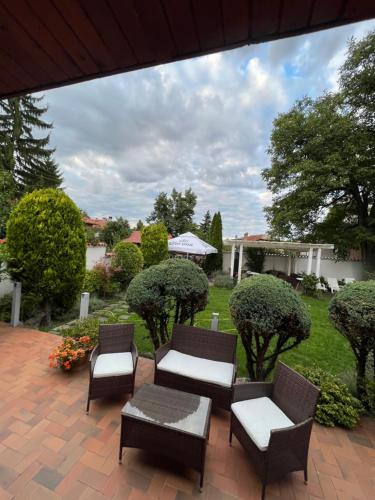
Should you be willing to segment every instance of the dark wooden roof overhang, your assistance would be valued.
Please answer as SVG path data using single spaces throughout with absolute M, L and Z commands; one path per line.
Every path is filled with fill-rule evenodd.
M 92 79 L 225 50 L 248 44 L 258 43 L 325 29 L 375 17 L 375 0 L 0 0 L 0 99 L 52 88 Z

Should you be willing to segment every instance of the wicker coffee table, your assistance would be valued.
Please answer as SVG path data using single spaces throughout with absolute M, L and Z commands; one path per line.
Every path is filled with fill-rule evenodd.
M 211 399 L 165 387 L 151 384 L 142 386 L 131 400 L 126 403 L 121 412 L 121 428 L 119 462 L 122 463 L 122 455 L 123 447 L 129 447 L 138 448 L 162 454 L 198 471 L 200 475 L 200 489 L 203 485 L 206 446 L 208 441 L 211 409 Z

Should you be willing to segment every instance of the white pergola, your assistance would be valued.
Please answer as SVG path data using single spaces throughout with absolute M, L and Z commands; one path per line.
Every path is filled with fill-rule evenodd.
M 239 264 L 238 269 L 242 270 L 243 252 L 243 248 L 246 247 L 256 248 L 268 250 L 284 250 L 291 252 L 308 252 L 307 274 L 311 274 L 314 254 L 316 250 L 316 264 L 315 275 L 320 278 L 321 255 L 322 249 L 329 250 L 334 250 L 334 244 L 322 243 L 308 243 L 284 241 L 272 241 L 266 240 L 252 241 L 240 239 L 227 239 L 223 241 L 224 245 L 231 245 L 231 259 L 230 274 L 232 278 L 234 274 L 235 250 L 236 252 L 236 247 L 239 247 Z M 288 258 L 288 277 L 291 273 L 292 263 L 292 256 L 289 252 Z M 238 274 L 238 281 L 241 281 L 241 271 Z

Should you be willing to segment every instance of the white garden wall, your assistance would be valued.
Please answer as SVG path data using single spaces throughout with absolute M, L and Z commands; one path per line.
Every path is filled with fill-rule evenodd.
M 86 252 L 86 268 L 87 270 L 91 270 L 95 265 L 96 264 L 104 258 L 106 253 L 106 247 L 104 246 L 88 246 Z
M 102 260 L 105 256 L 106 250 L 106 246 L 89 246 L 86 250 L 86 269 L 91 270 L 95 265 L 97 263 Z M 7 294 L 12 293 L 13 289 L 13 283 L 9 280 L 4 280 L 0 282 L 0 298 Z
M 324 277 L 333 277 L 338 279 L 342 279 L 346 277 L 350 277 L 360 281 L 363 277 L 363 264 L 359 261 L 336 261 L 331 257 L 324 256 L 322 252 L 321 267 L 320 275 Z M 288 257 L 280 255 L 266 255 L 264 267 L 264 271 L 271 270 L 281 271 L 287 273 L 288 267 Z M 307 257 L 301 256 L 292 260 L 292 272 L 297 273 L 302 273 L 307 271 Z M 223 271 L 230 273 L 230 268 L 231 252 L 223 252 Z M 316 266 L 316 258 L 313 257 L 312 272 L 315 272 Z M 243 265 L 243 269 L 246 269 L 246 260 L 244 254 Z
M 8 281 L 7 279 L 0 282 L 0 297 L 2 297 L 5 295 L 12 293 L 13 289 L 13 284 L 9 279 Z

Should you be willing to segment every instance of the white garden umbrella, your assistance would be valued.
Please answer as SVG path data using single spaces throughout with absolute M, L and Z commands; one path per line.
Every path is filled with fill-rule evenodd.
M 217 249 L 207 243 L 199 238 L 191 232 L 187 232 L 179 236 L 168 241 L 168 250 L 171 252 L 181 253 L 195 255 L 206 255 L 218 252 Z

